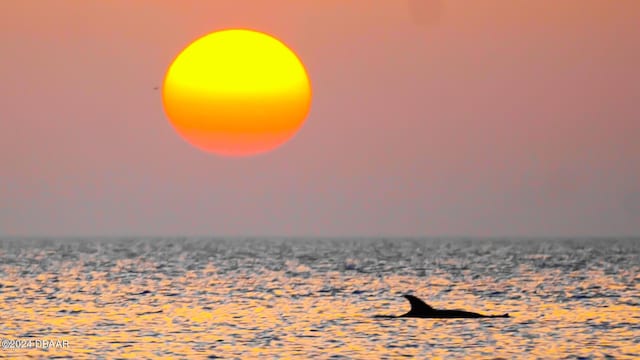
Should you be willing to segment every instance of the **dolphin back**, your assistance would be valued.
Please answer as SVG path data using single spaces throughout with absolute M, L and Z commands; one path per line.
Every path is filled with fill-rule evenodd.
M 507 313 L 500 315 L 491 315 L 488 317 L 495 317 L 508 318 L 511 316 Z
M 506 318 L 510 317 L 508 313 L 500 315 L 485 315 L 473 312 L 458 310 L 441 310 L 435 309 L 420 299 L 412 295 L 402 295 L 410 302 L 411 308 L 408 313 L 398 316 L 401 317 L 434 318 Z

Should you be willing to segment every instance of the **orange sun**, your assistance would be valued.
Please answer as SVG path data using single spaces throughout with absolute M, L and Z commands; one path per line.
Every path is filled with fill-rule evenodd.
M 297 55 L 280 41 L 264 33 L 248 30 L 233 29 L 215 32 L 195 40 L 178 55 L 167 70 L 162 90 L 164 109 L 173 127 L 187 142 L 204 151 L 222 155 L 239 156 L 262 153 L 280 146 L 292 137 L 302 125 L 309 111 L 311 103 L 311 88 L 307 72 Z

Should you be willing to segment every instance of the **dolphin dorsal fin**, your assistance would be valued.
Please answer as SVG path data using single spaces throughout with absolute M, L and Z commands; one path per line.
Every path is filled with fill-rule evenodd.
M 411 310 L 405 315 L 413 315 L 429 313 L 434 311 L 434 309 L 429 305 L 420 299 L 412 295 L 404 295 L 405 298 L 409 301 L 411 306 Z

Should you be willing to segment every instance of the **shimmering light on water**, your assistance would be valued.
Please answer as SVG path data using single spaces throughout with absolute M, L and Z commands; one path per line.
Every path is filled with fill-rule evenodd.
M 358 358 L 437 357 L 628 358 L 640 355 L 640 241 L 636 239 L 550 240 L 346 240 L 294 240 L 264 239 L 242 240 L 180 239 L 70 239 L 42 240 L 8 239 L 0 241 L 0 300 L 2 304 L 0 338 L 68 339 L 69 349 L 0 350 L 0 358 L 49 357 L 104 358 L 202 358 L 345 357 Z M 511 313 L 512 319 L 373 319 L 375 314 L 402 314 L 409 309 L 401 294 L 414 293 L 437 308 L 457 308 L 486 313 Z

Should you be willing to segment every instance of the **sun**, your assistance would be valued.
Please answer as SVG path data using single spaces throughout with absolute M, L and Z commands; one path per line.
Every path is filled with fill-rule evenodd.
M 177 55 L 166 72 L 162 90 L 164 110 L 170 122 L 180 136 L 192 145 L 206 152 L 227 156 L 244 156 L 262 153 L 275 149 L 293 137 L 303 124 L 310 110 L 312 93 L 310 81 L 304 65 L 295 53 L 278 39 L 264 33 L 246 29 L 231 29 L 211 33 L 195 40 Z

